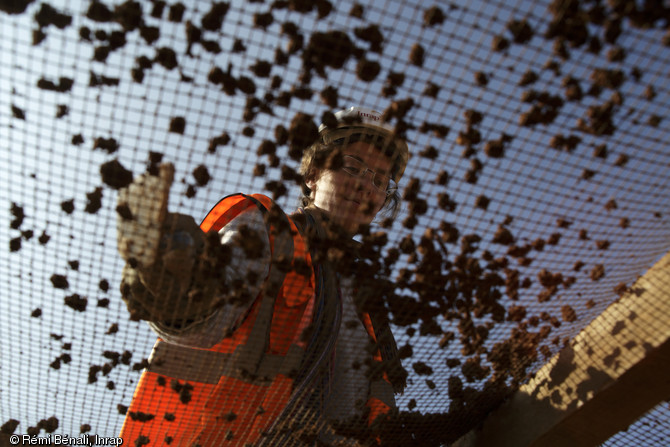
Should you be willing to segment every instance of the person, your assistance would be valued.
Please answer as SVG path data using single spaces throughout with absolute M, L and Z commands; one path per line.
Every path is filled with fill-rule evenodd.
M 166 213 L 167 193 L 173 170 L 163 165 L 159 176 L 144 175 L 119 193 L 119 250 L 126 261 L 120 290 L 133 319 L 146 319 L 159 337 L 135 391 L 120 434 L 124 441 L 138 445 L 342 445 L 358 445 L 367 437 L 375 440 L 374 425 L 395 410 L 395 394 L 404 391 L 407 375 L 398 358 L 396 344 L 385 313 L 369 282 L 356 272 L 366 271 L 355 234 L 369 234 L 369 226 L 379 212 L 396 216 L 400 201 L 397 183 L 403 175 L 409 156 L 408 146 L 375 111 L 355 107 L 335 113 L 335 124 L 319 126 L 319 139 L 304 151 L 301 163 L 302 187 L 301 207 L 288 216 L 268 196 L 235 194 L 223 198 L 198 226 L 190 216 Z M 142 209 L 150 204 L 157 205 L 153 213 Z

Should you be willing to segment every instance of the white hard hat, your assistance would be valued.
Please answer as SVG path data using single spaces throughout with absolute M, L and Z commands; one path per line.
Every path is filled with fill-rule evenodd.
M 378 112 L 370 109 L 359 107 L 351 107 L 347 109 L 339 111 L 334 114 L 337 121 L 337 127 L 334 128 L 322 123 L 319 127 L 319 134 L 323 142 L 327 144 L 347 137 L 359 133 L 382 138 L 380 145 L 382 149 L 388 149 L 392 151 L 390 156 L 396 168 L 394 174 L 394 178 L 397 182 L 402 176 L 408 162 L 409 152 L 407 143 L 396 135 L 393 127 L 385 123 L 382 119 L 382 115 Z

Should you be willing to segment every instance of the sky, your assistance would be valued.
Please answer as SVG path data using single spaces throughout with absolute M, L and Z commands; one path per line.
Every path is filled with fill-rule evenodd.
M 273 138 L 276 125 L 288 126 L 296 112 L 311 113 L 316 123 L 327 107 L 318 96 L 327 85 L 339 89 L 338 109 L 358 104 L 384 112 L 394 99 L 415 99 L 408 120 L 417 127 L 407 133 L 412 156 L 400 187 L 417 178 L 429 207 L 413 229 L 403 227 L 406 208 L 391 228 L 388 249 L 408 235 L 417 242 L 426 229 L 448 221 L 465 234 L 481 234 L 480 248 L 502 256 L 507 248 L 490 241 L 498 226 L 511 217 L 507 226 L 521 244 L 561 232 L 560 242 L 532 255 L 531 265 L 514 267 L 534 282 L 519 298 L 532 314 L 544 311 L 560 316 L 562 306 L 571 305 L 579 319 L 554 329 L 551 337 L 570 338 L 616 298 L 612 288 L 621 283 L 630 284 L 670 248 L 668 117 L 668 47 L 661 44 L 663 29 L 638 30 L 626 25 L 615 44 L 626 51 L 623 61 L 608 61 L 607 52 L 616 46 L 605 43 L 599 55 L 574 47 L 565 61 L 552 54 L 553 42 L 542 37 L 549 15 L 547 2 L 456 2 L 441 6 L 446 18 L 442 24 L 424 26 L 425 3 L 412 1 L 364 4 L 363 19 L 350 16 L 351 2 L 339 2 L 326 18 L 318 20 L 315 12 L 273 11 L 275 22 L 265 30 L 252 27 L 253 13 L 267 11 L 269 4 L 233 1 L 220 30 L 206 34 L 223 49 L 216 55 L 195 44 L 190 55 L 186 55 L 185 20 L 197 21 L 209 7 L 208 2 L 189 2 L 181 22 L 149 18 L 150 4 L 142 3 L 148 25 L 160 28 L 160 38 L 149 46 L 136 31 L 127 33 L 125 46 L 110 53 L 104 63 L 93 60 L 95 44 L 79 39 L 80 27 L 110 32 L 121 28 L 117 23 L 96 23 L 85 17 L 87 2 L 53 1 L 49 5 L 72 16 L 72 23 L 62 30 L 52 25 L 44 29 L 47 38 L 33 46 L 34 16 L 42 4 L 36 1 L 20 16 L 0 12 L 0 193 L 7 224 L 13 221 L 12 203 L 21 207 L 25 215 L 18 230 L 5 223 L 0 230 L 0 245 L 21 238 L 21 249 L 0 254 L 0 337 L 9 341 L 0 348 L 0 424 L 11 418 L 21 421 L 20 432 L 55 414 L 62 433 L 78 434 L 81 424 L 90 424 L 94 433 L 108 436 L 118 433 L 123 419 L 116 406 L 129 404 L 139 373 L 131 367 L 148 356 L 155 337 L 144 323 L 129 321 L 117 287 L 123 262 L 116 252 L 115 191 L 102 184 L 99 166 L 115 158 L 136 175 L 144 171 L 150 151 L 159 152 L 177 168 L 168 208 L 202 218 L 221 196 L 236 192 L 263 192 L 266 181 L 280 178 L 279 168 L 268 168 L 265 178 L 251 176 L 255 164 L 268 162 L 255 154 L 260 141 Z M 371 83 L 356 78 L 356 61 L 351 59 L 340 69 L 327 68 L 325 79 L 314 73 L 310 85 L 315 92 L 309 100 L 292 99 L 288 107 L 273 105 L 273 116 L 261 113 L 249 124 L 242 119 L 246 98 L 241 92 L 231 97 L 206 80 L 213 65 L 253 79 L 249 67 L 259 60 L 274 61 L 276 47 L 286 48 L 289 39 L 279 31 L 284 21 L 294 21 L 308 40 L 311 32 L 344 29 L 361 49 L 369 44 L 354 37 L 356 29 L 377 23 L 384 37 L 382 53 L 367 52 L 366 57 L 380 62 L 381 74 Z M 613 110 L 614 134 L 601 137 L 577 130 L 576 120 L 587 117 L 588 107 L 602 104 L 616 92 L 606 87 L 598 97 L 586 96 L 580 101 L 566 101 L 553 123 L 521 126 L 518 117 L 531 107 L 520 99 L 530 89 L 565 95 L 564 80 L 571 75 L 587 91 L 595 68 L 619 69 L 626 79 L 618 89 L 624 102 Z M 419 412 L 445 412 L 450 402 L 443 388 L 449 376 L 461 373 L 445 366 L 444 358 L 462 357 L 457 341 L 440 350 L 437 338 L 408 335 L 405 327 L 393 327 L 399 344 L 413 343 L 415 354 L 406 367 L 419 360 L 434 368 L 435 390 L 412 371 L 410 388 L 397 402 L 404 410 L 413 399 Z M 576 283 L 547 303 L 538 303 L 537 273 L 542 269 L 576 276 Z M 131 70 L 139 56 L 152 58 L 159 47 L 173 48 L 180 67 L 169 70 L 156 63 L 146 72 L 142 83 L 132 81 Z M 504 52 L 491 49 L 495 36 L 512 37 L 506 24 L 526 18 L 536 32 L 526 44 L 512 43 Z M 474 145 L 475 156 L 465 157 L 458 136 L 467 130 L 466 110 L 482 112 L 481 143 Z M 280 76 L 280 92 L 298 85 L 302 60 L 293 55 L 285 66 L 274 65 L 270 76 Z M 89 367 L 109 362 L 104 352 L 133 352 L 129 365 L 120 364 L 89 385 Z M 186 195 L 194 167 L 205 164 L 213 178 L 192 197 Z M 487 157 L 484 144 L 505 134 L 511 137 L 502 158 Z M 37 88 L 40 78 L 57 82 L 60 77 L 74 79 L 72 90 L 62 93 Z M 389 72 L 406 75 L 394 98 L 380 95 Z M 571 152 L 550 147 L 557 134 L 582 138 Z M 87 196 L 102 186 L 101 208 L 95 213 L 86 212 Z M 96 138 L 114 138 L 120 147 L 113 154 L 93 147 Z M 422 122 L 448 126 L 446 138 L 419 131 Z M 84 313 L 65 305 L 64 298 L 75 294 L 88 299 Z M 212 154 L 207 151 L 210 140 L 226 131 L 232 140 Z M 426 48 L 421 68 L 408 61 L 415 42 Z M 492 328 L 489 344 L 505 339 L 513 323 Z M 483 165 L 476 184 L 464 181 L 475 157 Z M 297 207 L 297 187 L 278 201 L 287 211 Z M 90 86 L 92 75 L 119 79 L 118 86 Z M 255 78 L 258 98 L 271 91 L 271 78 Z M 168 132 L 172 117 L 185 117 L 184 134 Z M 438 195 L 447 193 L 456 206 L 452 211 L 439 208 Z M 607 273 L 601 281 L 592 281 L 588 273 L 600 263 Z M 527 69 L 539 75 L 532 86 L 518 85 Z M 53 288 L 52 274 L 67 276 L 68 289 Z M 428 82 L 441 87 L 434 98 L 422 94 Z M 245 42 L 246 52 L 231 53 L 235 38 Z M 435 160 L 419 155 L 430 145 L 438 150 Z M 285 165 L 297 167 L 280 146 L 278 154 Z M 594 157 L 594 149 L 605 143 L 607 158 Z M 454 321 L 439 320 L 444 331 L 456 330 Z M 446 186 L 434 181 L 441 171 L 449 173 Z M 558 62 L 560 74 L 544 67 L 549 60 Z M 71 215 L 63 211 L 62 202 L 75 201 Z M 490 200 L 487 209 L 476 206 L 483 195 Z M 576 259 L 586 264 L 580 272 L 572 271 Z M 476 81 L 477 72 L 489 78 L 485 86 Z M 610 241 L 607 250 L 597 249 L 596 241 Z M 602 28 L 590 24 L 591 34 L 602 35 Z M 245 125 L 254 129 L 253 137 L 243 135 Z M 557 225 L 558 218 L 572 223 L 565 229 Z M 72 144 L 74 135 L 82 135 L 83 144 Z M 656 126 L 648 122 L 654 115 L 662 118 Z M 100 289 L 100 280 L 110 283 L 107 291 Z M 593 177 L 584 180 L 584 170 L 593 171 Z M 621 218 L 629 219 L 629 227 L 621 227 Z M 459 245 L 448 245 L 452 257 Z M 60 369 L 50 366 L 60 357 Z

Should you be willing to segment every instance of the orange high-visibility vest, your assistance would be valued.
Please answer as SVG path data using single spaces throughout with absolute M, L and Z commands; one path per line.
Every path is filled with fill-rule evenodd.
M 268 276 L 260 293 L 234 330 L 211 348 L 205 349 L 178 345 L 158 339 L 151 354 L 148 367 L 143 373 L 137 386 L 120 435 L 127 444 L 144 445 L 199 446 L 203 447 L 224 445 L 239 446 L 255 445 L 287 409 L 296 387 L 295 378 L 303 363 L 307 346 L 302 334 L 314 320 L 317 281 L 306 241 L 293 220 L 266 196 L 237 194 L 223 198 L 208 214 L 200 226 L 204 232 L 219 230 L 246 209 L 256 207 L 264 214 L 270 240 L 271 262 Z M 371 410 L 368 417 L 370 423 L 378 416 L 387 412 L 394 404 L 385 373 L 383 383 L 372 383 L 368 404 Z M 363 321 L 369 336 L 376 339 L 369 315 L 363 314 Z M 382 361 L 378 351 L 374 360 Z M 336 329 L 331 337 L 338 337 Z

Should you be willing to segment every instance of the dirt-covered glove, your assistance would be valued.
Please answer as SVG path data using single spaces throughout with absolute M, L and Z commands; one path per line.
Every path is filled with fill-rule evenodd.
M 167 212 L 167 205 L 174 169 L 171 164 L 162 164 L 158 176 L 147 174 L 140 175 L 127 187 L 120 191 L 118 201 L 118 249 L 126 264 L 122 273 L 121 292 L 132 318 L 171 324 L 182 324 L 207 314 L 215 306 L 213 301 L 222 288 L 218 275 L 211 274 L 203 279 L 203 272 L 213 272 L 221 267 L 224 259 L 216 232 L 208 237 L 204 234 L 191 216 Z
M 162 226 L 167 214 L 167 207 L 169 196 L 169 192 L 174 176 L 174 166 L 169 163 L 160 164 L 158 176 L 146 173 L 136 177 L 130 185 L 119 190 L 117 202 L 117 239 L 118 249 L 123 259 L 134 267 L 146 267 L 154 265 L 162 235 Z

